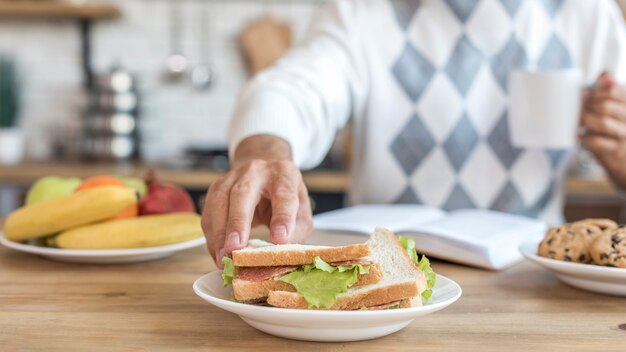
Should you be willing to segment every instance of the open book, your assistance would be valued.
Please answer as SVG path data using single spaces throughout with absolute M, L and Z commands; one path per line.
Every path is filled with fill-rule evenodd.
M 376 226 L 383 226 L 400 235 L 414 238 L 418 252 L 438 258 L 469 265 L 492 269 L 502 269 L 523 260 L 517 246 L 524 241 L 542 238 L 547 228 L 546 224 L 540 220 L 488 210 L 472 209 L 457 210 L 449 213 L 439 209 L 420 205 L 360 205 L 320 214 L 314 217 L 314 228 L 324 236 L 344 237 L 335 233 L 340 232 L 347 234 L 369 235 Z

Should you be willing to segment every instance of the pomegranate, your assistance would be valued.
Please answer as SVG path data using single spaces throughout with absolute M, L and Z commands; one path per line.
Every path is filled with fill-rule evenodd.
M 163 184 L 158 181 L 153 170 L 146 173 L 145 180 L 148 187 L 148 192 L 141 200 L 139 206 L 139 215 L 145 215 L 162 214 L 180 212 L 195 212 L 195 208 L 194 203 L 189 194 L 182 188 L 172 184 Z

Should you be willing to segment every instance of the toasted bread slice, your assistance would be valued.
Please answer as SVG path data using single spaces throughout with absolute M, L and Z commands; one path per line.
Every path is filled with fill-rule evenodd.
M 387 229 L 377 228 L 368 242 L 372 251 L 372 259 L 380 265 L 383 273 L 383 278 L 374 284 L 351 288 L 346 292 L 338 296 L 337 301 L 330 309 L 337 310 L 353 310 L 365 307 L 382 305 L 394 301 L 410 300 L 420 296 L 423 291 L 427 289 L 427 284 L 425 276 L 408 256 L 395 235 Z M 287 308 L 308 309 L 307 301 L 299 294 L 295 292 L 279 291 L 269 291 L 267 302 L 273 306 Z
M 260 281 L 255 281 L 243 280 L 235 278 L 232 283 L 233 287 L 233 295 L 236 300 L 242 302 L 257 302 L 266 299 L 270 291 L 277 291 L 296 292 L 296 289 L 292 285 L 276 279 L 271 279 Z M 358 276 L 358 280 L 353 287 L 372 284 L 378 282 L 383 276 L 379 263 L 375 263 L 370 265 L 369 273 Z
M 296 244 L 264 246 L 255 248 L 246 248 L 232 252 L 233 264 L 237 267 L 281 266 L 298 265 L 304 265 L 312 263 L 316 256 L 327 262 L 340 262 L 369 256 L 371 251 L 368 244 L 364 243 L 362 244 L 334 247 L 303 245 Z
M 419 295 L 408 299 L 402 300 L 400 304 L 400 308 L 405 308 L 418 307 L 423 305 L 423 301 L 422 300 L 421 295 Z

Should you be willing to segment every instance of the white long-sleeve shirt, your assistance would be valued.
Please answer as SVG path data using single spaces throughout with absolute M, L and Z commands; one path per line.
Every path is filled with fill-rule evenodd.
M 242 93 L 229 130 L 230 151 L 234 151 L 240 140 L 255 134 L 271 134 L 282 138 L 290 144 L 295 163 L 304 169 L 318 165 L 328 151 L 338 131 L 353 117 L 353 160 L 349 198 L 350 203 L 420 203 L 450 210 L 471 207 L 493 209 L 542 218 L 553 224 L 562 221 L 563 177 L 571 150 L 524 150 L 512 146 L 508 130 L 508 73 L 515 68 L 534 67 L 544 70 L 579 68 L 590 85 L 604 69 L 613 72 L 620 82 L 626 82 L 626 35 L 621 14 L 612 0 L 339 0 L 327 2 L 314 21 L 307 40 L 289 53 L 273 67 L 256 76 Z

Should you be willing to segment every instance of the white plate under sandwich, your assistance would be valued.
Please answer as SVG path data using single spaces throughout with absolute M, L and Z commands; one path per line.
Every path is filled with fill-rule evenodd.
M 523 256 L 532 261 L 555 273 L 563 282 L 571 286 L 584 290 L 599 293 L 622 296 L 626 296 L 626 269 L 588 264 L 583 264 L 563 261 L 542 257 L 537 255 L 538 241 L 530 241 L 520 245 L 519 249 Z
M 232 287 L 224 288 L 222 279 L 219 271 L 215 271 L 201 277 L 194 283 L 193 288 L 197 295 L 208 302 L 224 310 L 236 314 L 249 325 L 268 334 L 292 339 L 312 341 L 357 341 L 378 338 L 401 330 L 418 317 L 439 311 L 458 300 L 462 292 L 460 286 L 453 281 L 441 275 L 437 275 L 437 282 L 433 289 L 433 294 L 430 300 L 420 307 L 371 311 L 331 311 L 277 308 L 238 303 L 231 300 L 232 296 Z
M 52 248 L 14 242 L 5 238 L 3 233 L 0 231 L 0 244 L 10 249 L 22 252 L 41 256 L 48 259 L 65 262 L 96 264 L 115 264 L 141 262 L 154 260 L 164 258 L 172 255 L 178 252 L 204 245 L 205 241 L 204 237 L 169 245 L 139 248 L 120 249 L 85 250 Z

